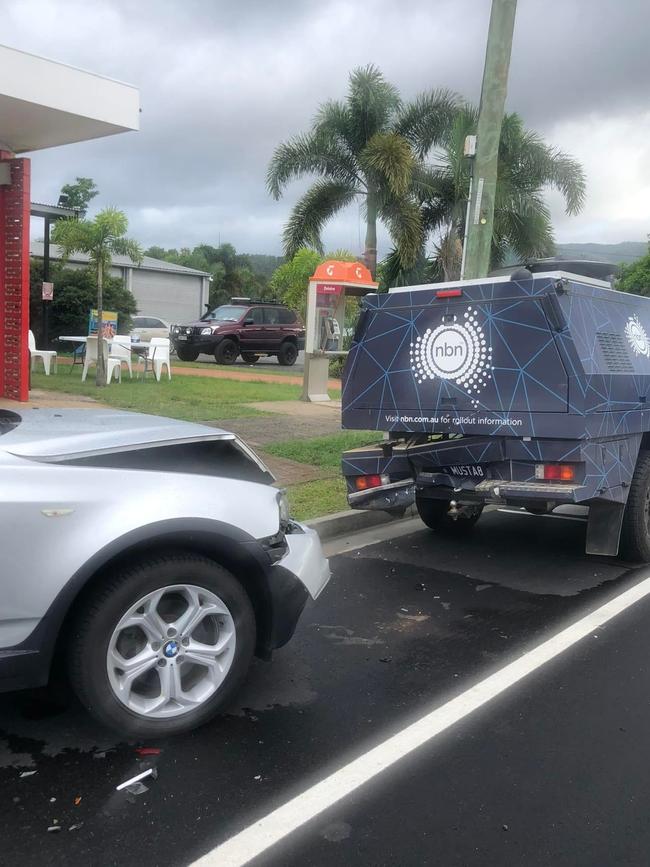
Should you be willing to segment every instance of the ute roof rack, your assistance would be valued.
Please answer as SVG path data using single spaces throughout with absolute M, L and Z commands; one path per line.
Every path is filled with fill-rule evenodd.
M 515 265 L 491 271 L 488 276 L 492 277 L 517 275 L 520 280 L 522 276 L 521 271 L 528 271 L 530 274 L 559 271 L 609 282 L 618 274 L 618 266 L 614 264 L 600 261 L 562 259 L 558 258 L 544 258 L 542 259 L 531 259 Z
M 285 303 L 277 299 L 255 299 L 248 297 L 232 297 L 229 303 L 234 304 L 246 304 L 265 305 L 286 306 Z

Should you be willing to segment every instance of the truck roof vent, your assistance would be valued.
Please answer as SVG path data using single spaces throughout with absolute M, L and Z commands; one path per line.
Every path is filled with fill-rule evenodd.
M 612 373 L 634 373 L 634 367 L 631 362 L 626 342 L 620 333 L 597 332 L 597 341 L 608 369 Z

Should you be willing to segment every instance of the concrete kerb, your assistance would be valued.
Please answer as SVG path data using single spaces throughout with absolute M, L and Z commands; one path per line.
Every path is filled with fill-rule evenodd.
M 347 510 L 316 518 L 306 522 L 307 526 L 317 531 L 322 542 L 328 541 L 339 538 L 384 524 L 395 523 L 418 515 L 413 505 L 407 509 L 404 515 L 400 517 L 378 510 Z

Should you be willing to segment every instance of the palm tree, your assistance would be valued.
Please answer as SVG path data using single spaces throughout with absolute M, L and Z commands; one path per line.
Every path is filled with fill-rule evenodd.
M 561 151 L 545 143 L 541 136 L 525 129 L 520 115 L 505 114 L 501 132 L 491 262 L 493 269 L 502 265 L 507 254 L 512 251 L 520 260 L 551 255 L 554 249 L 554 239 L 549 209 L 542 194 L 546 188 L 554 188 L 563 195 L 567 214 L 576 214 L 582 209 L 585 197 L 585 174 L 579 163 Z M 453 280 L 460 276 L 460 271 L 471 166 L 463 151 L 466 136 L 476 132 L 478 113 L 474 107 L 466 105 L 458 108 L 445 134 L 440 137 L 438 150 L 433 154 L 431 164 L 414 176 L 414 186 L 420 205 L 424 238 L 436 237 L 434 259 L 427 263 L 421 253 L 419 276 L 422 282 L 433 279 Z M 394 250 L 383 264 L 383 276 L 388 285 L 403 285 L 406 275 Z
M 82 252 L 89 255 L 90 265 L 95 271 L 97 284 L 97 305 L 98 337 L 101 338 L 103 311 L 103 289 L 104 279 L 111 267 L 113 254 L 130 256 L 135 264 L 141 264 L 143 253 L 138 243 L 125 237 L 128 227 L 128 220 L 123 212 L 114 208 L 105 208 L 92 220 L 79 220 L 74 218 L 58 221 L 52 231 L 52 241 L 61 247 L 63 261 L 76 252 Z M 104 355 L 98 343 L 96 375 L 96 386 L 106 386 L 106 372 Z
M 410 268 L 422 245 L 422 227 L 419 206 L 412 193 L 413 175 L 422 167 L 421 158 L 448 128 L 459 102 L 455 95 L 444 89 L 421 94 L 413 103 L 403 104 L 397 91 L 374 65 L 352 71 L 346 102 L 330 101 L 322 105 L 309 132 L 295 136 L 276 148 L 268 169 L 267 184 L 272 197 L 279 199 L 288 182 L 304 175 L 320 176 L 294 206 L 283 236 L 285 255 L 290 259 L 302 247 L 311 247 L 322 253 L 321 230 L 338 211 L 360 199 L 365 210 L 366 230 L 364 260 L 374 276 L 377 262 L 377 220 L 385 222 L 394 243 L 400 264 Z

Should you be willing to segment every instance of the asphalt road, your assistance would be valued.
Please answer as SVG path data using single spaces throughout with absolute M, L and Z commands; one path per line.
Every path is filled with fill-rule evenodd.
M 141 745 L 125 743 L 89 720 L 74 704 L 33 692 L 0 696 L 0 847 L 2 863 L 40 864 L 147 865 L 190 863 L 430 710 L 448 701 L 570 623 L 644 579 L 650 572 L 583 555 L 584 525 L 578 521 L 528 517 L 491 512 L 483 517 L 471 538 L 450 543 L 415 523 L 396 530 L 396 538 L 368 545 L 372 536 L 350 539 L 345 552 L 332 557 L 333 579 L 323 596 L 306 611 L 294 640 L 269 663 L 256 662 L 244 691 L 228 714 L 189 736 Z M 311 821 L 251 862 L 257 865 L 544 865 L 647 864 L 650 847 L 647 770 L 650 747 L 650 670 L 647 621 L 650 602 L 643 600 Z M 159 773 L 140 797 L 114 791 L 117 784 L 153 764 Z M 159 755 L 139 756 L 137 746 L 160 749 Z M 57 823 L 65 830 L 47 833 Z

